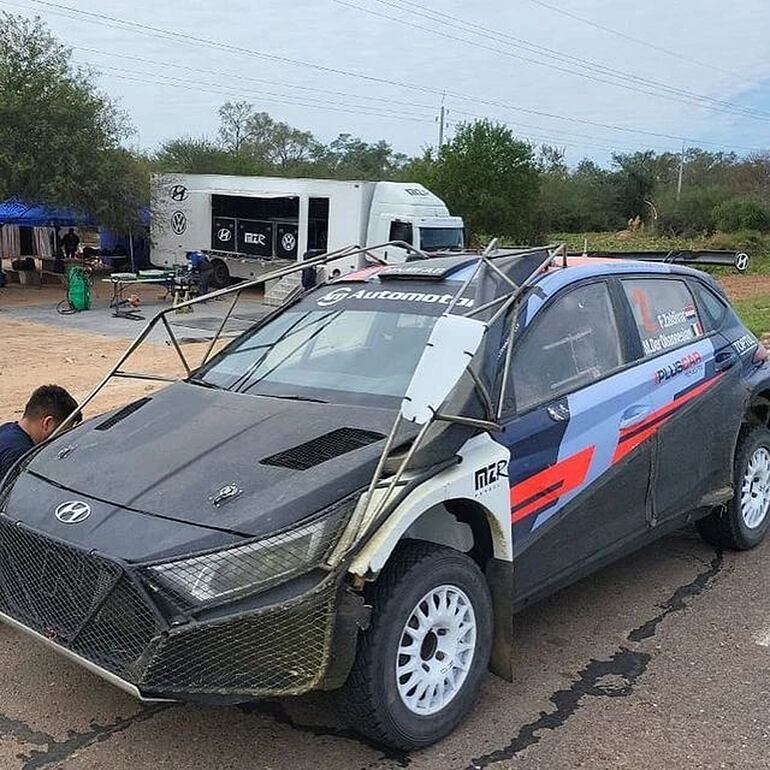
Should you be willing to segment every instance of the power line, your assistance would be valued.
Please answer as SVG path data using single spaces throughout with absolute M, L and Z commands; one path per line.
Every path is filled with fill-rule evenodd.
M 689 57 L 667 48 L 630 35 L 564 9 L 555 6 L 541 0 L 529 0 L 534 4 L 571 19 L 616 36 L 620 38 L 659 52 L 686 62 L 710 69 L 740 79 L 744 78 L 739 73 L 713 64 L 709 62 Z
M 34 4 L 45 6 L 52 13 L 70 18 L 80 17 L 89 22 L 112 28 L 138 30 L 144 34 L 168 40 L 173 39 L 187 45 L 202 46 L 274 61 L 363 80 L 369 82 L 438 95 L 446 92 L 447 96 L 505 110 L 573 123 L 577 123 L 610 130 L 681 142 L 686 137 L 666 133 L 616 125 L 577 116 L 566 116 L 551 112 L 507 104 L 500 101 L 428 86 L 385 78 L 291 58 L 283 55 L 268 53 L 209 39 L 139 23 L 43 0 L 31 0 Z M 723 147 L 723 143 L 689 137 L 688 141 L 696 144 Z M 735 149 L 761 152 L 761 148 L 733 145 Z M 30 10 L 29 6 L 3 0 L 0 4 L 12 5 Z
M 513 43 L 547 59 L 553 59 L 569 66 L 534 59 L 504 48 L 498 48 L 422 25 L 345 0 L 332 0 L 338 4 L 381 18 L 467 45 L 518 60 L 545 67 L 568 75 L 678 102 L 693 104 L 726 114 L 735 114 L 759 120 L 770 120 L 770 113 L 707 96 L 612 68 L 595 62 L 570 55 L 476 24 L 442 12 L 422 9 L 402 0 L 374 0 L 380 4 L 401 12 L 405 11 L 446 27 L 481 36 L 485 39 L 492 38 L 509 45 Z M 589 71 L 575 70 L 576 66 Z
M 243 81 L 275 85 L 355 99 L 368 99 L 414 109 L 428 111 L 432 109 L 430 105 L 378 97 L 368 96 L 341 91 L 335 91 L 281 81 L 274 81 L 221 71 L 196 67 L 119 53 L 115 52 L 78 46 L 73 46 L 73 50 L 92 54 L 108 56 L 110 59 L 121 58 L 156 66 L 165 67 L 227 78 L 237 78 Z M 605 144 L 595 144 L 596 139 L 601 141 L 602 137 L 561 130 L 556 134 L 552 128 L 517 121 L 502 121 L 519 131 L 521 128 L 531 129 L 538 133 L 533 137 L 553 141 L 564 142 L 576 147 L 582 146 L 572 140 L 576 139 L 590 140 L 584 145 L 612 151 L 623 149 L 637 149 L 636 147 L 615 143 L 613 147 L 609 147 Z M 489 118 L 475 113 L 452 109 L 453 114 L 461 115 L 472 119 Z M 270 95 L 271 92 L 239 92 L 240 96 L 244 93 L 254 93 L 259 96 Z M 349 105 L 357 108 L 362 106 L 369 110 L 369 105 Z M 398 116 L 387 112 L 386 117 L 398 118 Z M 135 74 L 143 75 L 148 74 L 139 71 Z M 217 83 L 209 85 L 221 86 Z

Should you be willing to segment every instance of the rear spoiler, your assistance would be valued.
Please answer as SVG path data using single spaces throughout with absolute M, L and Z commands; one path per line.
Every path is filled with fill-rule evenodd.
M 740 272 L 745 272 L 749 265 L 750 259 L 746 253 L 726 250 L 696 250 L 680 249 L 682 250 L 658 251 L 604 251 L 570 252 L 570 256 L 581 256 L 591 258 L 632 260 L 702 266 L 709 265 L 733 267 Z

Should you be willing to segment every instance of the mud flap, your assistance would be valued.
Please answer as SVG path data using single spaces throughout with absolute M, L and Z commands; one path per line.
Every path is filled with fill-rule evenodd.
M 492 598 L 494 614 L 493 629 L 494 634 L 489 669 L 498 676 L 507 681 L 513 681 L 513 618 L 514 614 L 513 599 L 513 563 L 492 558 L 488 564 L 486 570 L 486 575 Z
M 369 627 L 371 612 L 371 606 L 365 604 L 364 596 L 345 585 L 340 591 L 328 666 L 319 689 L 332 690 L 341 687 L 345 682 L 354 662 L 357 648 L 358 632 Z

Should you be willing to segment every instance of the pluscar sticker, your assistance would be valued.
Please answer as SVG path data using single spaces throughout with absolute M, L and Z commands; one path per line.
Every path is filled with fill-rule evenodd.
M 699 369 L 698 365 L 703 362 L 703 356 L 696 351 L 681 358 L 674 363 L 661 368 L 656 371 L 654 377 L 655 382 L 659 384 L 676 376 L 681 373 L 686 373 L 689 375 L 697 373 Z

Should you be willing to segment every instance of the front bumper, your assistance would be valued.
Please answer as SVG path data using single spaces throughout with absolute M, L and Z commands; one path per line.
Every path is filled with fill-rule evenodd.
M 0 620 L 28 633 L 142 700 L 192 700 L 208 702 L 232 702 L 300 693 L 321 687 L 328 667 L 335 634 L 339 582 L 332 574 L 304 583 L 304 591 L 283 596 L 279 602 L 258 607 L 244 606 L 195 618 L 181 613 L 171 613 L 166 602 L 150 593 L 136 570 L 122 562 L 63 543 L 0 515 Z

